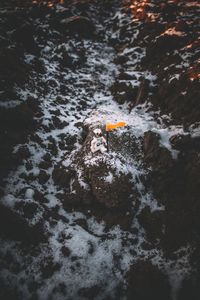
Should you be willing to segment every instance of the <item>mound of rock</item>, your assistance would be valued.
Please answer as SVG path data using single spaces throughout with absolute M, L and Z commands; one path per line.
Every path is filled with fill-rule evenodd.
M 62 180 L 59 179 L 60 184 L 63 185 L 62 181 L 70 185 L 70 196 L 72 203 L 80 203 L 90 205 L 100 205 L 107 208 L 113 208 L 126 207 L 131 205 L 137 197 L 137 190 L 133 182 L 133 175 L 129 169 L 127 159 L 133 159 L 138 155 L 139 151 L 137 140 L 134 136 L 130 139 L 130 133 L 125 131 L 120 135 L 120 130 L 109 134 L 109 152 L 107 152 L 106 145 L 104 145 L 104 152 L 98 151 L 94 153 L 91 150 L 91 143 L 94 138 L 94 130 L 98 128 L 102 131 L 105 143 L 106 141 L 105 123 L 103 120 L 108 117 L 105 111 L 96 110 L 84 121 L 84 131 L 87 132 L 85 140 L 81 149 L 74 155 L 72 164 L 70 168 L 73 172 L 66 170 L 66 176 L 59 175 L 62 174 L 61 169 L 55 169 L 53 173 L 54 182 L 55 181 L 62 176 Z M 90 122 L 95 115 L 100 119 L 95 122 Z

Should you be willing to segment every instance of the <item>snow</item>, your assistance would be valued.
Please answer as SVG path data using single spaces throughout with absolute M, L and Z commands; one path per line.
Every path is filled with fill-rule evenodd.
M 28 188 L 25 193 L 25 199 L 33 199 L 34 195 L 34 193 L 35 193 L 33 189 L 29 188 Z
M 6 196 L 1 199 L 2 203 L 10 208 L 14 209 L 16 202 L 22 200 L 37 203 L 39 208 L 33 218 L 27 221 L 32 225 L 38 224 L 42 219 L 45 223 L 45 227 L 48 238 L 47 246 L 42 245 L 40 253 L 37 257 L 29 257 L 30 261 L 15 277 L 16 285 L 22 280 L 33 278 L 38 280 L 41 284 L 37 291 L 39 299 L 79 299 L 84 299 L 77 294 L 77 289 L 90 287 L 101 284 L 104 288 L 95 299 L 102 299 L 112 295 L 118 284 L 124 280 L 123 276 L 133 262 L 144 257 L 159 265 L 163 264 L 171 277 L 172 285 L 176 275 L 188 269 L 187 260 L 187 255 L 173 266 L 173 261 L 167 261 L 161 250 L 143 250 L 141 246 L 146 239 L 144 229 L 139 225 L 137 217 L 144 207 L 150 207 L 151 212 L 164 209 L 150 192 L 146 192 L 143 183 L 139 179 L 141 175 L 147 176 L 149 170 L 144 169 L 141 160 L 136 158 L 121 145 L 121 151 L 113 150 L 103 156 L 103 160 L 110 167 L 110 171 L 102 179 L 109 184 L 113 184 L 115 178 L 125 175 L 131 174 L 131 179 L 138 191 L 140 203 L 138 212 L 132 221 L 132 228 L 137 228 L 139 232 L 135 234 L 122 229 L 118 226 L 105 230 L 106 224 L 92 215 L 89 209 L 87 213 L 81 213 L 75 209 L 67 212 L 63 207 L 63 202 L 58 198 L 58 193 L 68 196 L 66 191 L 55 185 L 52 178 L 52 173 L 55 165 L 60 162 L 67 169 L 71 166 L 73 159 L 81 149 L 83 142 L 81 138 L 82 128 L 76 126 L 77 121 L 90 127 L 104 127 L 106 122 L 115 123 L 122 120 L 126 124 L 125 128 L 119 128 L 113 133 L 118 139 L 127 134 L 130 138 L 143 139 L 145 131 L 151 130 L 160 136 L 160 146 L 167 148 L 175 160 L 179 152 L 173 149 L 169 141 L 171 136 L 177 134 L 186 134 L 182 126 L 166 126 L 162 119 L 170 119 L 170 116 L 162 116 L 158 118 L 159 112 L 151 112 L 151 107 L 146 103 L 137 106 L 129 113 L 129 104 L 118 105 L 114 100 L 110 92 L 110 87 L 115 81 L 120 72 L 120 67 L 115 64 L 116 51 L 104 41 L 99 42 L 86 40 L 78 41 L 72 39 L 64 43 L 56 41 L 41 45 L 42 52 L 40 62 L 45 64 L 46 73 L 38 77 L 34 73 L 32 79 L 35 83 L 36 87 L 27 86 L 17 90 L 20 101 L 14 100 L 5 105 L 2 101 L 0 105 L 6 107 L 13 107 L 22 101 L 26 101 L 29 96 L 40 99 L 40 107 L 44 116 L 35 118 L 40 124 L 35 134 L 41 139 L 41 143 L 30 139 L 26 145 L 32 156 L 15 171 L 8 175 L 6 189 Z M 137 78 L 129 82 L 134 86 L 140 86 L 140 77 L 150 80 L 150 86 L 156 86 L 156 77 L 149 72 L 144 72 L 137 70 L 136 65 L 145 56 L 145 49 L 127 46 L 117 55 L 129 57 L 125 64 L 126 73 Z M 62 69 L 58 61 L 52 60 L 55 54 L 58 60 L 66 53 L 70 56 L 74 64 L 78 63 L 80 58 L 78 53 L 80 49 L 84 51 L 87 59 L 83 66 L 76 67 L 72 70 L 68 68 Z M 50 278 L 43 279 L 40 270 L 41 263 L 47 262 L 50 258 L 61 266 L 59 271 L 55 272 Z M 51 165 L 44 171 L 51 177 L 46 183 L 41 184 L 38 179 L 41 169 L 40 164 L 47 153 L 51 154 Z M 8 249 L 16 255 L 21 265 L 25 264 L 22 255 L 17 249 L 17 244 L 2 241 L 2 251 Z M 83 190 L 90 190 L 89 186 L 85 181 L 82 167 L 78 166 L 76 170 L 78 181 Z M 85 158 L 84 163 L 88 166 L 98 166 L 101 154 L 93 157 L 90 152 Z M 121 11 L 117 11 L 113 18 L 118 18 L 119 25 L 126 21 L 129 29 L 131 18 Z M 53 289 L 63 282 L 66 284 L 67 296 L 58 293 L 52 294 Z M 58 129 L 53 120 L 57 109 L 59 121 L 66 122 L 65 126 Z M 178 35 L 182 37 L 183 33 L 171 28 L 161 34 Z M 51 80 L 55 81 L 55 87 L 48 86 L 47 92 L 40 87 Z M 115 32 L 110 32 L 107 24 L 108 37 L 119 38 L 120 29 Z M 34 56 L 26 53 L 25 58 L 26 64 L 34 63 Z M 199 136 L 199 127 L 191 127 L 190 131 L 193 137 Z M 34 200 L 37 190 L 44 196 L 46 201 Z M 71 142 L 59 135 L 76 139 L 72 149 L 67 149 Z M 77 194 L 73 187 L 74 179 L 70 180 L 69 195 Z M 128 42 L 130 46 L 140 32 L 136 27 L 135 33 Z M 32 184 L 28 184 L 21 175 L 33 176 Z M 134 246 L 130 242 L 125 246 L 123 242 L 137 237 L 138 241 Z M 71 251 L 69 257 L 64 256 L 62 252 L 63 245 Z M 23 290 L 26 300 L 30 296 L 28 288 L 24 283 Z M 52 212 L 52 219 L 43 219 L 44 212 Z M 57 4 L 56 11 L 61 12 L 68 10 Z M 53 218 L 57 208 L 59 216 L 65 217 L 57 220 Z M 41 25 L 38 18 L 38 27 L 49 30 L 47 24 Z M 25 163 L 29 161 L 32 165 L 31 170 L 26 170 Z M 61 94 L 61 84 L 67 88 L 66 94 Z M 56 153 L 52 155 L 50 145 L 57 147 Z M 76 220 L 85 220 L 87 227 L 82 226 Z M 80 100 L 86 100 L 86 106 L 80 106 Z M 19 194 L 25 188 L 25 196 L 20 198 Z M 180 77 L 177 72 L 170 80 Z M 131 255 L 131 250 L 136 251 L 136 256 Z M 54 139 L 55 144 L 50 142 L 49 137 Z M 64 141 L 63 149 L 58 145 Z M 13 278 L 10 271 L 7 278 Z M 14 149 L 15 154 L 21 145 Z M 61 101 L 56 100 L 59 94 Z M 189 57 L 184 57 L 185 63 Z M 139 141 L 137 146 L 142 147 Z M 117 256 L 119 261 L 114 262 Z M 131 58 L 134 53 L 136 58 Z
M 109 174 L 106 176 L 104 178 L 105 181 L 111 184 L 112 183 L 114 178 L 112 173 L 110 171 Z

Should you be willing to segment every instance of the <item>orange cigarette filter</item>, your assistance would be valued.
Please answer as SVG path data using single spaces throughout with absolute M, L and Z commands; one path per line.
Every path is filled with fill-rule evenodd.
M 119 122 L 115 124 L 111 124 L 108 122 L 106 122 L 106 131 L 110 131 L 112 129 L 116 129 L 118 127 L 122 127 L 123 126 L 124 127 L 125 126 L 125 122 Z

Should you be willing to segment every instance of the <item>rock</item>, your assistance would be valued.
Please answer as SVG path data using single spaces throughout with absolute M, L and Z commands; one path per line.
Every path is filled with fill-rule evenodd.
M 72 177 L 73 173 L 72 171 L 65 168 L 60 164 L 59 164 L 55 166 L 53 171 L 52 173 L 52 177 L 56 185 L 60 186 L 61 188 L 65 188 L 69 187 L 69 184 Z
M 62 253 L 64 257 L 69 257 L 71 253 L 70 249 L 64 246 L 61 248 Z
M 5 80 L 6 82 L 6 86 L 4 83 L 3 90 L 5 90 L 5 87 L 10 87 L 8 88 L 13 87 L 13 83 L 18 83 L 18 84 L 26 81 L 28 68 L 27 67 L 23 61 L 20 56 L 20 53 L 13 49 L 10 49 L 0 48 L 0 67 L 1 71 L 0 76 L 0 80 Z
M 161 210 L 151 212 L 149 207 L 145 207 L 140 213 L 138 216 L 138 220 L 139 222 L 144 228 L 147 234 L 150 241 L 150 242 L 155 243 L 157 239 L 163 238 L 162 237 L 165 232 L 164 231 L 166 220 L 166 215 L 165 211 L 161 211 Z
M 39 174 L 38 179 L 40 184 L 45 184 L 48 180 L 50 176 L 51 175 L 47 174 L 44 170 L 41 170 Z
M 187 31 L 189 28 L 188 24 L 183 20 L 179 20 L 181 21 L 178 21 L 175 27 L 175 30 L 178 31 Z
M 167 276 L 149 261 L 139 261 L 131 266 L 131 267 L 127 274 L 127 281 L 128 285 L 127 290 L 127 299 L 130 300 L 134 299 L 141 300 L 147 300 L 151 299 L 156 300 L 171 300 L 171 290 L 169 282 Z
M 89 288 L 82 288 L 78 290 L 78 295 L 85 298 L 85 299 L 89 299 L 87 300 L 91 299 L 91 300 L 96 298 L 100 292 L 101 291 L 101 287 L 97 285 L 95 285 Z
M 40 225 L 37 225 L 33 227 L 28 224 L 17 212 L 13 212 L 10 208 L 0 205 L 0 234 L 5 237 L 11 239 L 20 241 L 24 243 L 29 243 L 33 244 L 41 242 L 45 240 L 43 229 Z
M 69 33 L 73 35 L 73 34 L 77 34 L 83 37 L 87 37 L 88 38 L 93 37 L 95 29 L 94 25 L 89 18 L 82 16 L 71 16 L 73 17 L 66 18 L 61 20 L 60 23 L 68 32 Z
M 130 203 L 137 206 L 137 201 L 138 194 L 136 186 L 133 182 L 131 173 L 127 172 L 126 163 L 126 158 L 131 160 L 134 156 L 134 159 L 141 155 L 140 144 L 135 136 L 130 132 L 126 131 L 120 135 L 120 131 L 112 132 L 109 139 L 109 154 L 100 152 L 91 153 L 91 142 L 94 137 L 94 128 L 102 129 L 103 135 L 105 135 L 105 129 L 102 124 L 102 119 L 110 117 L 106 116 L 110 112 L 98 110 L 94 110 L 91 114 L 84 122 L 83 127 L 87 133 L 85 140 L 82 147 L 73 158 L 73 162 L 71 167 L 76 171 L 71 183 L 71 195 L 76 203 L 76 200 L 85 205 L 90 205 L 103 206 L 104 208 L 117 209 L 130 207 Z M 94 117 L 95 119 L 95 123 L 88 124 L 87 121 Z
M 143 64 L 144 62 L 150 66 L 155 70 L 157 67 L 161 62 L 166 53 L 182 47 L 187 44 L 188 39 L 184 36 L 172 35 L 165 34 L 160 36 L 153 42 L 148 45 L 146 52 L 146 56 L 143 60 Z
M 102 164 L 98 166 L 98 168 L 91 168 L 87 170 L 92 193 L 95 199 L 95 201 L 103 205 L 108 208 L 123 206 L 126 206 L 129 198 L 130 192 L 132 188 L 132 184 L 130 183 L 130 179 L 129 175 L 122 175 L 119 177 L 115 177 L 115 175 L 110 171 L 106 170 L 107 166 Z M 107 182 L 104 178 L 106 177 L 106 173 L 108 177 L 110 173 L 111 175 L 112 173 L 111 178 L 112 176 L 113 180 L 112 182 Z
M 33 26 L 29 24 L 23 24 L 18 28 L 17 28 L 13 34 L 13 36 L 16 41 L 21 43 L 25 48 L 27 50 L 31 52 L 35 52 L 34 51 L 36 47 L 34 39 L 34 33 Z
M 200 277 L 199 279 L 199 274 L 195 274 L 195 272 L 194 271 L 192 275 L 188 276 L 183 280 L 180 288 L 178 292 L 178 295 L 177 300 L 185 300 L 189 299 L 194 300 L 198 300 L 200 297 L 200 288 L 199 283 Z
M 131 83 L 125 82 L 116 81 L 110 88 L 111 92 L 114 97 L 114 100 L 120 104 L 124 104 L 126 102 L 134 102 L 136 99 L 138 92 L 138 87 L 132 87 Z
M 166 150 L 159 147 L 159 138 L 155 133 L 147 132 L 146 131 L 144 141 L 144 152 L 147 165 L 153 167 L 147 178 L 146 185 L 153 189 L 153 191 L 156 196 L 165 206 L 166 212 L 163 217 L 154 219 L 151 215 L 148 217 L 149 213 L 147 209 L 142 211 L 142 213 L 139 217 L 140 223 L 144 226 L 151 241 L 157 236 L 161 239 L 160 244 L 167 251 L 168 255 L 180 247 L 186 244 L 194 238 L 192 233 L 191 227 L 196 232 L 200 225 L 198 216 L 200 209 L 199 201 L 198 201 L 200 190 L 200 162 L 197 152 L 195 142 L 191 142 L 192 140 L 190 136 L 175 136 L 170 140 L 180 151 L 177 161 L 173 161 L 169 153 L 163 150 Z M 160 227 L 162 222 L 163 226 L 163 233 L 155 228 Z
M 45 279 L 52 277 L 52 275 L 56 272 L 60 270 L 61 266 L 61 264 L 60 264 L 56 262 L 56 263 L 53 261 L 53 257 L 51 258 L 51 257 L 47 259 L 49 260 L 42 261 L 41 268 L 42 278 Z
M 168 149 L 161 147 L 160 147 L 159 143 L 160 137 L 155 133 L 151 131 L 147 131 L 144 135 L 144 139 L 143 146 L 145 157 L 144 156 L 145 161 L 148 165 L 153 167 L 154 171 L 158 171 L 160 173 L 166 173 L 173 165 L 173 160 L 171 154 Z
M 190 135 L 189 134 L 185 135 L 178 134 L 171 136 L 169 140 L 173 147 L 178 150 L 186 150 L 191 148 L 192 144 L 192 140 Z

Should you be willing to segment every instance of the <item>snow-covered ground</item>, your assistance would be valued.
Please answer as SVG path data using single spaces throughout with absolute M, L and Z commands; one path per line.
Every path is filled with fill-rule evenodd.
M 116 129 L 115 135 L 120 139 L 120 135 L 127 134 L 138 139 L 143 138 L 146 131 L 150 130 L 160 135 L 161 146 L 170 150 L 175 160 L 177 156 L 177 151 L 173 150 L 169 141 L 170 136 L 178 133 L 185 134 L 182 126 L 166 126 L 166 121 L 170 116 L 160 116 L 158 112 L 151 112 L 149 104 L 139 105 L 130 111 L 127 104 L 120 105 L 115 102 L 110 91 L 111 86 L 120 72 L 120 66 L 114 63 L 117 51 L 108 44 L 109 39 L 118 38 L 119 32 L 112 30 L 111 24 L 117 16 L 120 21 L 132 19 L 118 10 L 105 24 L 97 24 L 98 31 L 105 27 L 106 36 L 101 40 L 78 40 L 74 37 L 61 42 L 59 33 L 49 28 L 48 19 L 42 24 L 39 20 L 36 25 L 38 29 L 48 33 L 48 42 L 40 43 L 41 53 L 39 61 L 45 68 L 45 74 L 32 73 L 32 83 L 28 84 L 25 90 L 18 90 L 18 97 L 24 101 L 30 96 L 40 101 L 40 108 L 42 115 L 36 118 L 39 125 L 34 134 L 29 136 L 27 144 L 16 146 L 12 153 L 16 153 L 25 146 L 30 154 L 16 170 L 11 172 L 6 180 L 5 195 L 1 202 L 14 210 L 22 204 L 31 203 L 36 204 L 37 208 L 30 218 L 21 211 L 17 211 L 32 225 L 43 222 L 48 241 L 39 245 L 36 253 L 24 256 L 19 243 L 1 239 L 1 251 L 2 257 L 8 252 L 14 256 L 15 262 L 19 265 L 16 272 L 4 268 L 0 274 L 21 292 L 23 299 L 30 299 L 33 292 L 40 299 L 85 299 L 80 291 L 89 288 L 96 287 L 97 293 L 94 299 L 116 299 L 117 285 L 125 285 L 124 278 L 132 263 L 141 259 L 149 259 L 168 274 L 171 282 L 175 299 L 176 291 L 182 279 L 190 269 L 188 261 L 189 248 L 184 248 L 179 260 L 167 259 L 161 249 L 144 250 L 142 245 L 146 240 L 145 231 L 138 222 L 137 216 L 143 207 L 149 206 L 151 211 L 164 210 L 164 206 L 159 205 L 150 192 L 146 192 L 142 182 L 137 180 L 142 173 L 145 177 L 149 170 L 143 168 L 143 162 L 131 156 L 118 153 L 111 151 L 104 156 L 111 168 L 115 168 L 116 174 L 131 174 L 133 183 L 139 191 L 139 210 L 132 220 L 131 231 L 124 230 L 117 225 L 105 230 L 106 224 L 93 216 L 89 208 L 87 212 L 81 212 L 76 209 L 67 211 L 63 206 L 65 194 L 73 191 L 62 189 L 56 185 L 52 177 L 52 173 L 56 165 L 61 163 L 67 171 L 77 153 L 81 149 L 83 142 L 83 123 L 89 126 L 104 126 L 106 121 L 113 123 L 124 120 L 126 127 Z M 155 85 L 156 77 L 148 73 L 144 73 L 136 69 L 136 65 L 142 58 L 145 50 L 141 48 L 141 52 L 137 54 L 135 60 L 129 59 L 126 63 L 127 73 L 136 79 L 128 81 L 134 87 L 140 84 L 139 79 L 141 75 L 150 80 L 151 84 Z M 101 155 L 93 156 L 89 152 L 85 159 L 86 165 L 95 165 Z M 120 54 L 131 58 L 135 51 L 135 47 L 126 47 Z M 26 63 L 32 67 L 36 59 L 35 55 L 25 54 Z M 112 184 L 113 174 L 105 175 L 105 181 Z M 70 61 L 72 67 L 62 66 L 67 56 Z M 44 169 L 43 164 L 47 155 L 49 163 Z M 172 30 L 168 30 L 163 34 L 178 34 Z M 43 196 L 41 200 L 34 196 L 39 192 Z M 138 34 L 137 30 L 132 38 L 131 45 Z M 36 284 L 32 291 L 31 286 Z

